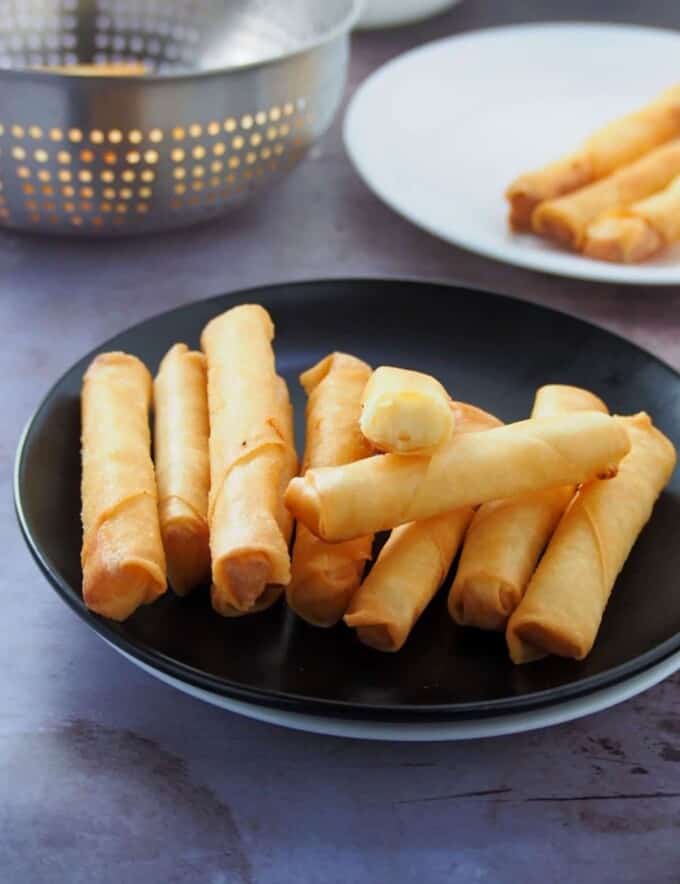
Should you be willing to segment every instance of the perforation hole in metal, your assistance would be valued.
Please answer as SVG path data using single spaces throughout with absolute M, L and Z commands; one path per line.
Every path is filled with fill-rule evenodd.
M 114 126 L 86 128 L 43 121 L 9 120 L 0 124 L 0 223 L 18 222 L 24 226 L 47 226 L 105 232 L 109 228 L 150 221 L 154 214 L 167 211 L 215 213 L 230 203 L 239 201 L 269 178 L 297 162 L 309 141 L 313 121 L 306 97 L 218 119 L 184 121 L 170 127 L 128 128 Z M 8 199 L 7 180 L 17 199 Z
M 202 42 L 215 17 L 215 3 L 210 0 L 82 0 L 7 0 L 3 5 L 0 21 L 0 68 L 73 66 L 80 63 L 95 64 L 113 64 L 141 62 L 149 72 L 185 70 L 197 67 Z
M 150 71 L 169 71 L 196 67 L 200 44 L 205 32 L 204 23 L 213 21 L 215 5 L 207 0 L 143 0 L 96 0 L 95 43 L 96 51 L 93 57 L 95 63 L 116 63 L 142 60 Z
M 78 18 L 77 14 L 78 0 L 17 0 L 4 4 L 0 18 L 0 67 L 36 67 L 70 65 L 78 63 L 77 44 Z
M 174 198 L 169 205 L 173 211 L 213 209 L 216 204 L 224 204 L 241 199 L 250 191 L 260 186 L 262 180 L 297 162 L 308 141 L 307 131 L 314 122 L 309 110 L 307 99 L 303 98 L 227 118 L 223 122 L 211 121 L 207 124 L 198 123 L 175 127 L 171 134 L 173 145 L 170 151 Z

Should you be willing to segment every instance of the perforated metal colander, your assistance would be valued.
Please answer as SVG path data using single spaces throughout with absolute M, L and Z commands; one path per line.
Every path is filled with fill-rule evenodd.
M 37 231 L 99 235 L 158 231 L 210 218 L 238 205 L 285 174 L 330 123 L 340 100 L 346 76 L 349 31 L 358 16 L 360 0 L 0 0 L 0 225 Z M 59 74 L 44 67 L 123 64 L 141 61 L 146 73 L 138 76 L 89 76 L 81 72 Z

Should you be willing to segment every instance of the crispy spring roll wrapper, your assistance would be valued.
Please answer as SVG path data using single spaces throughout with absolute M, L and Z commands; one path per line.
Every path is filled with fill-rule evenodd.
M 111 619 L 123 621 L 141 605 L 152 602 L 166 590 L 166 568 L 158 516 L 156 483 L 150 449 L 149 411 L 152 389 L 151 375 L 140 360 L 123 352 L 99 354 L 91 363 L 84 376 L 81 401 L 82 419 L 82 506 L 83 540 L 81 555 L 84 601 L 90 609 Z
M 454 421 L 449 395 L 439 381 L 429 375 L 405 369 L 383 366 L 376 369 L 370 377 L 363 394 L 360 427 L 363 434 L 378 451 L 402 454 L 432 454 L 435 449 L 449 439 L 453 431 Z
M 532 419 L 479 433 L 457 433 L 430 458 L 419 456 L 380 455 L 342 467 L 311 469 L 303 477 L 293 479 L 286 493 L 286 503 L 296 517 L 318 536 L 328 541 L 337 542 L 496 499 L 566 485 L 579 484 L 594 478 L 615 475 L 618 464 L 630 447 L 625 424 L 605 415 L 584 412 L 539 419 Z
M 533 212 L 541 202 L 567 194 L 590 183 L 594 180 L 592 163 L 586 150 L 581 149 L 531 172 L 522 174 L 510 185 L 505 194 L 510 206 L 509 223 L 512 230 L 516 232 L 530 231 Z
M 578 150 L 540 169 L 519 176 L 507 190 L 506 197 L 510 204 L 510 225 L 515 231 L 530 230 L 532 214 L 539 203 L 571 192 L 591 183 L 636 160 L 658 146 L 680 135 L 680 85 L 667 90 L 646 107 L 607 124 L 588 138 Z
M 623 459 L 617 477 L 609 482 L 594 481 L 581 488 L 563 517 L 529 585 L 525 596 L 509 621 L 506 636 L 511 658 L 516 663 L 524 663 L 551 654 L 582 660 L 593 646 L 613 586 L 638 536 L 650 517 L 655 502 L 672 475 L 676 461 L 676 451 L 671 442 L 653 426 L 647 414 L 642 413 L 632 417 L 619 419 L 627 426 L 632 444 L 631 452 Z
M 276 373 L 272 343 L 274 328 L 268 313 L 259 305 L 240 305 L 213 319 L 202 332 L 201 344 L 207 358 L 210 425 L 210 462 L 211 484 L 209 507 L 210 542 L 212 559 L 212 604 L 218 613 L 253 611 L 269 585 L 283 586 L 291 579 L 287 537 L 290 524 L 284 515 L 281 503 L 282 486 L 293 462 L 290 425 L 291 415 L 287 389 Z
M 667 246 L 680 240 L 680 176 L 677 176 L 665 189 L 618 212 L 603 215 L 587 227 L 584 254 L 597 259 L 625 263 L 634 263 L 646 260 Z
M 342 353 L 332 353 L 300 376 L 300 381 L 308 396 L 307 411 L 307 439 L 302 472 L 310 467 L 343 465 L 368 456 L 372 453 L 372 448 L 359 429 L 362 393 L 371 374 L 371 367 L 355 357 Z M 351 597 L 361 581 L 366 561 L 370 559 L 373 537 L 365 536 L 341 544 L 328 544 L 316 537 L 303 525 L 299 525 L 292 554 L 291 581 L 286 590 L 287 603 L 302 618 L 315 625 L 330 627 L 344 615 Z
M 283 495 L 288 484 L 298 471 L 298 462 L 294 439 L 294 416 L 287 385 L 283 378 L 277 377 L 277 383 L 282 422 L 282 429 L 286 445 L 287 454 L 283 466 L 276 518 L 287 546 L 290 542 L 294 523 L 292 515 L 285 506 L 283 502 Z M 223 601 L 220 608 L 220 614 L 225 617 L 235 618 L 261 612 L 273 606 L 279 599 L 283 592 L 283 587 L 279 585 L 269 585 L 263 592 L 252 607 L 247 611 L 240 610 L 229 603 Z M 214 597 L 216 591 L 214 586 L 211 591 Z
M 448 605 L 451 617 L 460 624 L 493 630 L 503 630 L 510 615 L 518 605 L 536 565 L 538 559 L 575 492 L 574 486 L 570 485 L 485 503 L 476 512 L 467 532 L 457 573 L 449 594 Z M 537 391 L 532 412 L 533 419 L 578 411 L 595 411 L 607 414 L 607 407 L 597 396 L 582 388 L 560 385 L 547 385 Z
M 588 225 L 604 212 L 619 210 L 664 188 L 680 173 L 680 140 L 676 140 L 657 148 L 628 166 L 623 167 L 609 176 L 568 195 L 545 201 L 538 206 L 532 216 L 533 231 L 577 251 L 583 247 Z
M 356 628 L 358 637 L 362 642 L 379 650 L 396 651 L 402 647 L 416 622 L 435 594 L 449 570 L 473 513 L 471 506 L 419 522 L 413 522 L 394 529 L 382 550 L 371 572 L 352 599 L 344 621 L 352 628 Z M 455 403 L 454 408 L 457 421 L 457 432 L 478 432 L 500 426 L 500 422 L 488 413 L 462 403 Z
M 285 506 L 283 500 L 283 496 L 289 482 L 298 473 L 298 461 L 294 439 L 294 416 L 287 385 L 283 378 L 279 377 L 278 382 L 283 435 L 286 442 L 286 456 L 284 460 L 281 478 L 276 518 L 287 547 L 290 543 L 294 524 L 293 516 Z M 284 590 L 283 586 L 277 585 L 268 585 L 253 606 L 246 611 L 240 610 L 222 598 L 219 612 L 223 617 L 234 618 L 259 613 L 273 606 L 280 598 Z M 214 585 L 211 589 L 211 595 L 214 599 L 216 592 Z
M 344 620 L 347 625 L 357 630 L 357 636 L 363 643 L 382 651 L 397 651 L 402 647 L 415 624 L 440 587 L 450 568 L 473 513 L 472 508 L 467 507 L 459 510 L 419 522 L 413 522 L 394 528 L 369 575 L 353 597 Z
M 308 431 L 302 467 L 304 473 L 309 467 L 343 464 L 369 456 L 374 451 L 360 431 L 359 424 L 362 396 L 371 373 L 371 367 L 361 360 L 351 355 L 336 352 L 327 356 L 300 376 L 300 381 L 308 397 L 306 414 Z
M 603 400 L 590 391 L 576 386 L 556 384 L 549 384 L 541 387 L 537 390 L 532 411 L 532 417 L 537 418 L 551 417 L 573 412 L 598 412 L 604 414 L 609 414 L 609 409 Z
M 222 616 L 226 618 L 238 618 L 245 617 L 260 613 L 270 608 L 279 601 L 284 590 L 283 586 L 273 585 L 268 585 L 265 589 L 258 597 L 255 603 L 246 611 L 240 610 L 228 602 L 221 600 L 219 610 L 216 606 L 214 609 Z M 211 597 L 215 607 L 215 588 L 213 584 L 211 587 Z
M 623 210 L 613 213 L 606 213 L 588 226 L 582 254 L 597 260 L 629 264 L 642 262 L 657 254 L 667 244 L 661 234 L 645 219 L 628 210 Z
M 159 504 L 159 517 L 170 585 L 178 595 L 185 595 L 210 577 L 208 502 L 210 481 L 208 448 L 209 424 L 207 399 L 205 357 L 201 353 L 189 350 L 185 344 L 178 343 L 171 348 L 162 361 L 154 385 L 154 406 L 155 418 L 154 451 Z
M 284 495 L 290 480 L 298 474 L 299 463 L 295 444 L 294 427 L 294 413 L 287 384 L 282 377 L 278 376 L 276 381 L 280 422 L 284 443 L 284 455 L 277 500 L 277 521 L 287 547 L 291 542 L 294 524 L 294 518 L 284 503 Z

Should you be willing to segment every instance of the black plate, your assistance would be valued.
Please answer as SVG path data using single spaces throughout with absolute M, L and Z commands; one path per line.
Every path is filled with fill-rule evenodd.
M 31 420 L 17 455 L 16 506 L 24 535 L 36 560 L 58 593 L 94 630 L 132 656 L 180 680 L 232 698 L 306 713 L 394 720 L 450 720 L 525 710 L 591 692 L 637 674 L 680 648 L 680 471 L 664 494 L 619 579 L 593 652 L 584 663 L 551 659 L 519 668 L 510 664 L 502 637 L 454 626 L 445 612 L 445 589 L 428 608 L 402 651 L 390 656 L 363 647 L 343 625 L 326 632 L 303 624 L 281 605 L 262 615 L 227 621 L 212 613 L 206 590 L 182 601 L 171 593 L 122 624 L 110 623 L 85 609 L 80 595 L 79 448 L 79 389 L 91 352 L 76 364 L 57 382 Z M 557 312 L 480 291 L 421 282 L 354 280 L 283 285 L 218 297 L 167 312 L 107 341 L 100 350 L 122 349 L 140 356 L 153 371 L 167 348 L 178 339 L 197 346 L 201 329 L 211 317 L 238 303 L 258 301 L 270 310 L 277 326 L 276 349 L 279 369 L 288 381 L 295 406 L 299 448 L 303 441 L 304 396 L 297 381 L 299 373 L 334 348 L 349 351 L 376 365 L 385 363 L 420 369 L 438 376 L 456 397 L 476 403 L 509 422 L 528 415 L 536 386 L 553 381 L 590 387 L 620 414 L 646 409 L 673 440 L 680 440 L 679 375 L 656 358 L 614 335 Z

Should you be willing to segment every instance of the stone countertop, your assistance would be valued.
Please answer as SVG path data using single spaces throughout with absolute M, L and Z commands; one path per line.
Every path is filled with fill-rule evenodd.
M 612 710 L 545 731 L 469 743 L 429 744 L 370 743 L 314 736 L 259 724 L 201 704 L 148 677 L 108 648 L 48 588 L 20 539 L 13 512 L 10 484 L 14 451 L 22 425 L 53 380 L 80 354 L 132 323 L 172 306 L 223 291 L 283 280 L 348 275 L 422 276 L 463 281 L 559 308 L 613 329 L 680 367 L 680 291 L 594 284 L 537 274 L 480 258 L 425 235 L 378 202 L 354 174 L 343 151 L 339 120 L 305 162 L 275 191 L 222 222 L 185 232 L 107 243 L 0 234 L 0 403 L 0 544 L 5 552 L 0 578 L 4 628 L 0 651 L 0 879 L 6 884 L 181 882 L 280 884 L 304 882 L 489 882 L 493 884 L 568 882 L 678 884 L 680 863 L 680 675 Z M 465 0 L 459 8 L 419 26 L 355 36 L 348 94 L 379 64 L 413 46 L 449 33 L 511 21 L 610 18 L 679 27 L 680 9 L 675 3 L 618 2 L 614 13 L 582 0 L 513 0 L 513 4 Z

